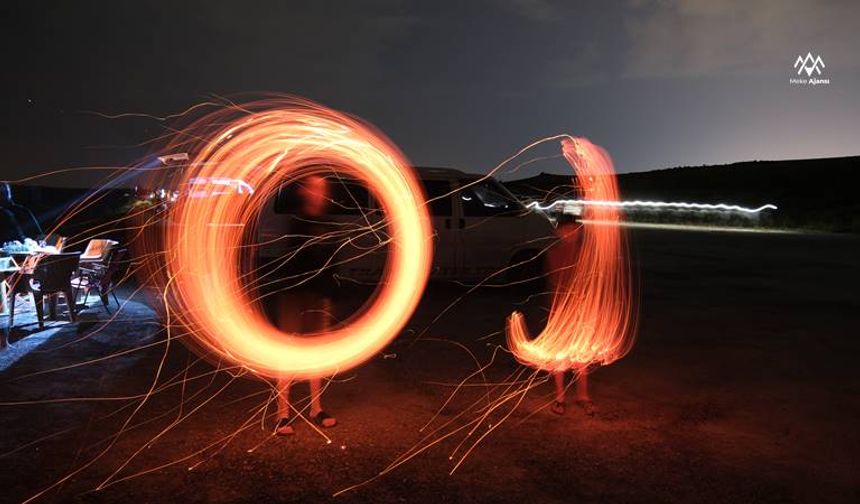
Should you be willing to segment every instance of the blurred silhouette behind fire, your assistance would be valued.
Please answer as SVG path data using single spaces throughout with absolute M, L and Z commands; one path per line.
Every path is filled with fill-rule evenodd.
M 277 324 L 283 331 L 297 334 L 323 332 L 329 328 L 332 315 L 332 302 L 329 296 L 336 288 L 331 269 L 325 267 L 336 253 L 336 245 L 330 237 L 332 226 L 324 221 L 330 200 L 328 182 L 322 175 L 314 174 L 300 179 L 289 187 L 291 191 L 289 201 L 294 205 L 293 216 L 288 234 L 291 250 L 294 254 L 278 274 L 294 284 L 276 296 Z M 278 435 L 294 435 L 289 397 L 293 378 L 283 374 L 277 381 L 278 403 L 278 420 L 276 431 Z M 321 408 L 321 378 L 309 378 L 311 404 L 310 417 L 319 427 L 333 427 L 338 422 Z
M 582 216 L 586 224 L 577 232 L 579 244 L 577 252 L 564 242 L 570 238 L 563 237 L 556 261 L 559 265 L 552 271 L 554 285 L 552 303 L 546 325 L 538 336 L 530 338 L 522 313 L 515 312 L 508 318 L 507 335 L 509 347 L 520 362 L 536 369 L 559 373 L 569 370 L 580 373 L 595 365 L 607 365 L 621 358 L 628 353 L 634 342 L 636 317 L 634 313 L 628 254 L 624 233 L 620 226 L 622 213 L 619 207 L 585 205 Z M 562 138 L 562 152 L 577 177 L 581 197 L 587 201 L 620 201 L 620 195 L 612 161 L 605 150 L 584 138 Z M 560 232 L 567 235 L 566 224 Z
M 38 239 L 43 236 L 43 231 L 38 221 L 30 210 L 24 206 L 14 202 L 11 185 L 5 181 L 0 184 L 0 244 L 10 241 L 16 241 L 24 242 L 25 238 Z
M 569 268 L 579 255 L 581 243 L 581 238 L 580 234 L 582 225 L 573 215 L 562 212 L 557 218 L 556 234 L 560 240 L 547 251 L 547 279 L 552 295 L 557 295 L 558 289 L 563 288 L 562 272 Z M 588 390 L 588 371 L 586 367 L 574 373 L 575 387 L 575 403 L 580 406 L 590 415 L 594 412 L 593 405 Z M 566 402 L 566 390 L 565 381 L 566 371 L 553 372 L 555 388 L 555 400 L 551 407 L 552 412 L 559 415 L 564 414 Z
M 139 274 L 162 295 L 165 315 L 174 335 L 190 335 L 184 339 L 213 359 L 221 359 L 266 380 L 288 375 L 294 379 L 320 378 L 342 373 L 375 356 L 402 331 L 418 303 L 429 274 L 432 251 L 432 230 L 420 183 L 400 151 L 379 132 L 359 120 L 299 97 L 275 96 L 267 99 L 215 108 L 204 107 L 177 126 L 177 132 L 160 151 L 189 153 L 189 162 L 164 172 L 154 172 L 146 184 L 180 192 L 166 212 L 169 225 L 156 226 L 135 245 L 138 257 L 153 258 L 140 265 Z M 292 262 L 291 253 L 261 264 L 251 272 L 242 256 L 257 247 L 247 247 L 253 234 L 248 228 L 283 187 L 312 174 L 330 175 L 332 170 L 365 184 L 378 199 L 388 237 L 388 256 L 383 278 L 367 303 L 333 326 L 310 337 L 282 331 L 265 314 L 253 287 L 271 284 L 266 265 Z M 183 191 L 198 180 L 236 179 L 253 188 L 253 192 L 201 197 L 183 197 Z M 290 285 L 298 287 L 315 279 L 316 273 L 307 271 Z M 272 242 L 289 243 L 289 236 L 282 235 Z M 372 234 L 379 229 L 367 223 L 365 233 Z

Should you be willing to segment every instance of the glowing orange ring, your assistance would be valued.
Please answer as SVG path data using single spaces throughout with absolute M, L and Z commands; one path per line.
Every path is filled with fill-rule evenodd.
M 188 183 L 192 177 L 219 177 L 243 180 L 256 190 L 254 198 L 180 198 L 170 215 L 172 222 L 166 231 L 170 297 L 179 303 L 175 313 L 206 347 L 258 373 L 270 376 L 318 377 L 349 369 L 379 352 L 401 331 L 416 307 L 428 279 L 432 250 L 432 231 L 421 186 L 401 153 L 379 134 L 357 120 L 314 103 L 294 100 L 282 100 L 251 108 L 239 118 L 227 124 L 194 155 L 182 181 Z M 256 304 L 242 294 L 238 250 L 243 240 L 243 229 L 229 224 L 251 220 L 268 194 L 272 193 L 282 181 L 312 165 L 346 166 L 349 173 L 366 183 L 379 201 L 386 216 L 390 241 L 386 271 L 373 301 L 345 325 L 308 337 L 286 334 L 271 324 Z

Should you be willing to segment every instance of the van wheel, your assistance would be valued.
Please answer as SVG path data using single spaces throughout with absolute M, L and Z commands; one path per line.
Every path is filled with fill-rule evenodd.
M 508 269 L 507 280 L 511 282 L 522 282 L 528 280 L 528 284 L 541 278 L 544 270 L 543 265 L 543 257 L 538 255 L 538 250 L 523 250 L 514 255 L 510 262 L 511 269 Z

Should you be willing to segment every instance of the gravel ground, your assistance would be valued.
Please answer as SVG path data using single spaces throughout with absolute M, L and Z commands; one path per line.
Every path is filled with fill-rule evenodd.
M 0 353 L 0 500 L 14 502 L 39 494 L 44 501 L 166 502 L 323 501 L 348 488 L 333 501 L 416 502 L 860 502 L 860 382 L 856 362 L 860 321 L 860 240 L 828 235 L 763 234 L 644 229 L 632 231 L 632 247 L 640 275 L 640 338 L 629 357 L 595 373 L 591 385 L 598 412 L 591 417 L 572 407 L 562 418 L 545 409 L 552 386 L 539 383 L 512 411 L 513 401 L 502 404 L 469 435 L 455 429 L 479 418 L 475 410 L 502 397 L 498 383 L 529 376 L 505 352 L 446 404 L 457 383 L 490 359 L 493 349 L 503 343 L 504 317 L 513 309 L 524 310 L 536 330 L 540 325 L 545 299 L 510 289 L 485 289 L 470 293 L 458 287 L 432 285 L 405 333 L 380 356 L 331 382 L 324 406 L 341 422 L 324 436 L 302 423 L 293 438 L 273 438 L 269 388 L 260 381 L 235 376 L 199 359 L 178 341 L 168 341 L 143 297 L 124 290 L 125 308 L 110 316 L 96 303 L 83 312 L 80 324 L 54 322 L 41 334 L 23 318 L 16 322 L 12 346 Z M 425 450 L 377 478 L 393 461 L 417 448 Z M 492 430 L 451 475 L 457 461 L 492 424 Z M 434 324 L 432 320 L 461 295 L 463 299 Z M 351 304 L 359 304 L 366 293 L 355 290 Z

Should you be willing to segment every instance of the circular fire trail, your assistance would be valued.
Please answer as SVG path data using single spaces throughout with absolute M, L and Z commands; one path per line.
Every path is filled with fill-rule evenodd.
M 565 261 L 567 265 L 559 271 L 550 273 L 558 275 L 547 324 L 537 337 L 530 339 L 523 315 L 518 312 L 512 313 L 507 322 L 507 338 L 510 349 L 521 363 L 539 369 L 557 372 L 583 369 L 592 364 L 608 364 L 624 356 L 633 345 L 634 325 L 628 252 L 621 227 L 607 224 L 618 223 L 621 219 L 621 208 L 617 205 L 585 205 L 582 219 L 601 221 L 602 225 L 586 225 L 575 232 L 581 235 L 578 256 Z M 586 201 L 618 202 L 620 198 L 611 158 L 605 150 L 583 138 L 564 138 L 562 142 L 563 156 L 573 168 L 581 187 L 580 198 Z
M 320 377 L 349 369 L 376 354 L 398 334 L 415 309 L 428 278 L 432 251 L 432 232 L 421 186 L 401 153 L 379 133 L 358 120 L 315 103 L 292 98 L 279 98 L 237 106 L 210 114 L 183 132 L 185 138 L 197 137 L 194 146 L 183 145 L 191 154 L 187 168 L 183 170 L 179 187 L 190 187 L 197 180 L 239 180 L 251 187 L 251 193 L 213 197 L 178 197 L 165 227 L 166 267 L 169 278 L 165 286 L 169 309 L 206 349 L 264 376 Z M 364 182 L 377 199 L 385 215 L 389 235 L 388 258 L 383 278 L 373 300 L 346 322 L 325 332 L 301 335 L 282 332 L 267 319 L 259 303 L 247 293 L 247 272 L 242 269 L 242 254 L 249 229 L 269 197 L 283 185 L 323 170 L 330 174 L 332 169 Z

